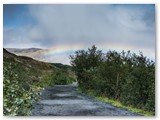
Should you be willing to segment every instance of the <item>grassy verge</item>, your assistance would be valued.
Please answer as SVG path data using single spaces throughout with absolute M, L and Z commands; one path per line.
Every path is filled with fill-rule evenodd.
M 97 100 L 98 98 L 98 100 L 112 104 L 114 106 L 118 107 L 125 108 L 133 112 L 146 116 L 154 116 L 154 113 L 152 112 L 145 111 L 141 109 L 136 108 L 129 106 L 127 106 L 123 104 L 118 101 L 112 100 L 113 99 L 109 99 L 105 97 L 96 97 Z
M 118 101 L 112 99 L 106 98 L 108 97 L 96 96 L 93 91 L 87 91 L 87 92 L 78 87 L 78 90 L 88 95 L 89 96 L 95 97 L 97 99 L 101 101 L 109 103 L 114 106 L 124 108 L 136 113 L 146 116 L 154 116 L 155 114 L 155 113 L 147 111 L 141 110 L 143 109 L 133 108 L 135 107 L 125 105 Z

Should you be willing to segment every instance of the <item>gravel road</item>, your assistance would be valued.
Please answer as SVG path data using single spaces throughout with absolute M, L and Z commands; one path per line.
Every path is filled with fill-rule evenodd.
M 33 104 L 35 107 L 34 111 L 33 109 L 32 112 L 32 116 L 140 116 L 139 114 L 131 112 L 126 109 L 116 107 L 104 102 L 99 101 L 92 97 L 89 97 L 80 92 L 76 90 L 77 85 L 57 85 L 53 87 L 48 87 L 46 88 L 42 91 L 41 100 L 40 102 L 34 102 Z

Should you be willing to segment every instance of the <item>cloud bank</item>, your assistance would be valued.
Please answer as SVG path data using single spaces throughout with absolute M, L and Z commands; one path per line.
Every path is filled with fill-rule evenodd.
M 141 51 L 147 55 L 148 51 L 152 54 L 148 57 L 154 59 L 155 49 L 155 11 L 154 5 L 100 5 L 88 5 L 90 4 L 82 5 L 81 4 L 75 5 L 55 5 L 28 5 L 28 14 L 34 21 L 21 26 L 15 27 L 9 27 L 11 26 L 4 27 L 4 47 L 32 47 L 51 48 L 64 46 L 68 46 L 68 48 L 78 45 L 80 48 L 84 48 L 89 47 L 94 44 L 98 46 L 99 49 L 116 49 L 121 50 L 126 49 L 130 49 L 134 51 Z

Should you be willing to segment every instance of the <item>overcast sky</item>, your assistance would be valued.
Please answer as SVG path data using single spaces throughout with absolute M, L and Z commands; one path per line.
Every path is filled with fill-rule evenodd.
M 21 48 L 37 47 L 44 48 L 49 48 L 60 47 L 58 48 L 65 47 L 69 49 L 75 46 L 76 49 L 83 48 L 87 48 L 95 44 L 100 49 L 123 50 L 141 51 L 150 58 L 154 60 L 155 58 L 155 33 L 155 5 L 151 4 L 145 5 L 143 4 L 139 5 L 135 4 L 127 5 L 122 4 L 120 5 L 105 4 L 79 5 L 58 5 L 54 4 L 46 5 L 19 5 L 15 5 L 4 5 L 3 23 L 4 47 Z

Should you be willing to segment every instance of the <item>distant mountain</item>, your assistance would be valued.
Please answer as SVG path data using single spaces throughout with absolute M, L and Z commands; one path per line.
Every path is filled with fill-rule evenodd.
M 69 63 L 69 59 L 68 58 L 69 54 L 67 53 L 58 54 L 54 54 L 54 49 L 48 49 L 32 48 L 27 48 L 23 49 L 13 48 L 6 48 L 6 50 L 19 56 L 25 56 L 30 57 L 36 60 L 45 62 L 50 63 L 58 63 L 67 64 Z
M 47 49 L 33 48 L 27 48 L 23 49 L 15 48 L 6 48 L 6 50 L 19 56 L 25 56 L 30 57 L 34 59 L 39 61 L 48 62 L 47 60 L 48 59 L 43 56 L 43 53 L 49 51 Z
M 22 49 L 16 48 L 6 48 L 7 51 L 14 53 L 26 53 L 35 52 L 41 50 L 43 49 L 37 48 L 26 48 Z

